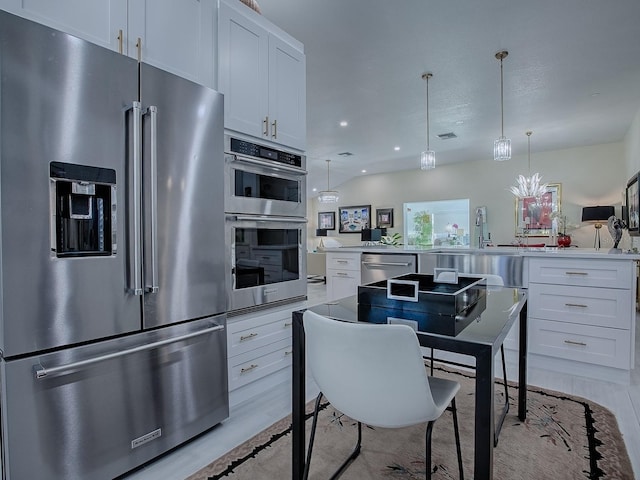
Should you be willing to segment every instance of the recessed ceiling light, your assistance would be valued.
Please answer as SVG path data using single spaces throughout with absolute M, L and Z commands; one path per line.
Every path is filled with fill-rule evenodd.
M 368 171 L 366 169 L 362 169 L 361 172 L 361 173 L 365 173 Z
M 456 125 L 460 125 L 464 124 L 464 121 L 460 120 L 455 122 Z
M 315 192 L 317 191 L 317 188 L 313 188 L 312 191 Z
M 348 122 L 343 120 L 344 121 L 340 121 L 340 123 L 339 123 L 341 127 L 345 127 L 348 126 Z
M 400 149 L 400 146 L 394 146 L 394 150 L 397 151 L 401 150 Z

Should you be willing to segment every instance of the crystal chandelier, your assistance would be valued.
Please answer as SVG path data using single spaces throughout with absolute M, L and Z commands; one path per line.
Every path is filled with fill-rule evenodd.
M 503 100 L 503 59 L 508 56 L 508 51 L 501 51 L 495 54 L 496 59 L 500 60 L 501 92 L 501 136 L 494 141 L 494 161 L 503 161 L 510 160 L 511 156 L 511 140 L 506 138 L 504 135 L 504 123 Z
M 429 141 L 429 92 L 428 88 L 429 80 L 433 75 L 430 73 L 424 73 L 422 77 L 426 82 L 426 141 L 427 145 L 426 150 L 421 153 L 421 169 L 426 170 L 435 169 L 435 151 L 430 150 Z
M 331 160 L 327 159 L 327 190 L 320 191 L 318 195 L 318 203 L 337 203 L 339 199 L 339 195 L 337 191 L 333 190 L 330 190 L 329 185 L 329 167 L 330 161 Z
M 538 172 L 531 176 L 531 153 L 530 142 L 532 131 L 527 131 L 526 134 L 528 138 L 528 166 L 529 178 L 519 174 L 517 181 L 517 186 L 510 187 L 510 191 L 518 198 L 528 198 L 532 197 L 539 198 L 548 191 L 548 184 L 544 183 L 541 183 L 541 177 Z

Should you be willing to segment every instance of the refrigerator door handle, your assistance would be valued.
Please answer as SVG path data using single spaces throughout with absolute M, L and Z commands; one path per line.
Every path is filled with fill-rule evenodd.
M 72 363 L 48 368 L 46 368 L 40 363 L 34 366 L 35 379 L 41 379 L 49 376 L 84 367 L 97 363 L 116 358 L 147 350 L 152 350 L 171 343 L 174 343 L 225 329 L 224 325 L 217 324 L 205 329 L 143 345 L 87 359 Z
M 150 120 L 150 183 L 150 194 L 151 204 L 150 208 L 151 222 L 150 242 L 151 258 L 150 265 L 151 271 L 149 276 L 145 276 L 145 280 L 150 277 L 151 284 L 145 285 L 146 292 L 155 293 L 159 292 L 158 275 L 157 238 L 157 139 L 157 106 L 149 106 L 144 113 L 149 114 Z
M 129 246 L 133 254 L 129 256 L 129 269 L 130 273 L 129 278 L 130 283 L 129 288 L 134 295 L 141 295 L 144 293 L 142 287 L 142 245 L 141 247 L 142 235 L 141 202 L 142 198 L 141 192 L 142 178 L 142 109 L 140 102 L 134 101 L 132 105 L 133 117 L 133 147 L 132 184 L 128 194 L 132 196 L 131 203 L 133 212 L 129 222 L 130 230 L 132 230 L 132 235 L 130 235 Z

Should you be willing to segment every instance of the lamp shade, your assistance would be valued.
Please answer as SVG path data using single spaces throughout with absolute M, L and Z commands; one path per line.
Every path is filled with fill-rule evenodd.
M 582 221 L 585 222 L 591 221 L 592 222 L 603 222 L 607 221 L 609 217 L 615 214 L 615 210 L 614 206 L 593 206 L 591 207 L 583 207 L 582 212 Z
M 327 235 L 327 229 L 316 229 L 316 236 L 322 237 L 326 237 Z

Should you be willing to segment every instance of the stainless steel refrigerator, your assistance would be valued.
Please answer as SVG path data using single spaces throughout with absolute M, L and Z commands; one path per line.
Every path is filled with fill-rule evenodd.
M 9 479 L 107 479 L 124 473 L 223 421 L 228 415 L 224 265 L 223 168 L 223 103 L 221 94 L 145 64 L 46 27 L 0 12 L 0 365 L 3 475 Z

